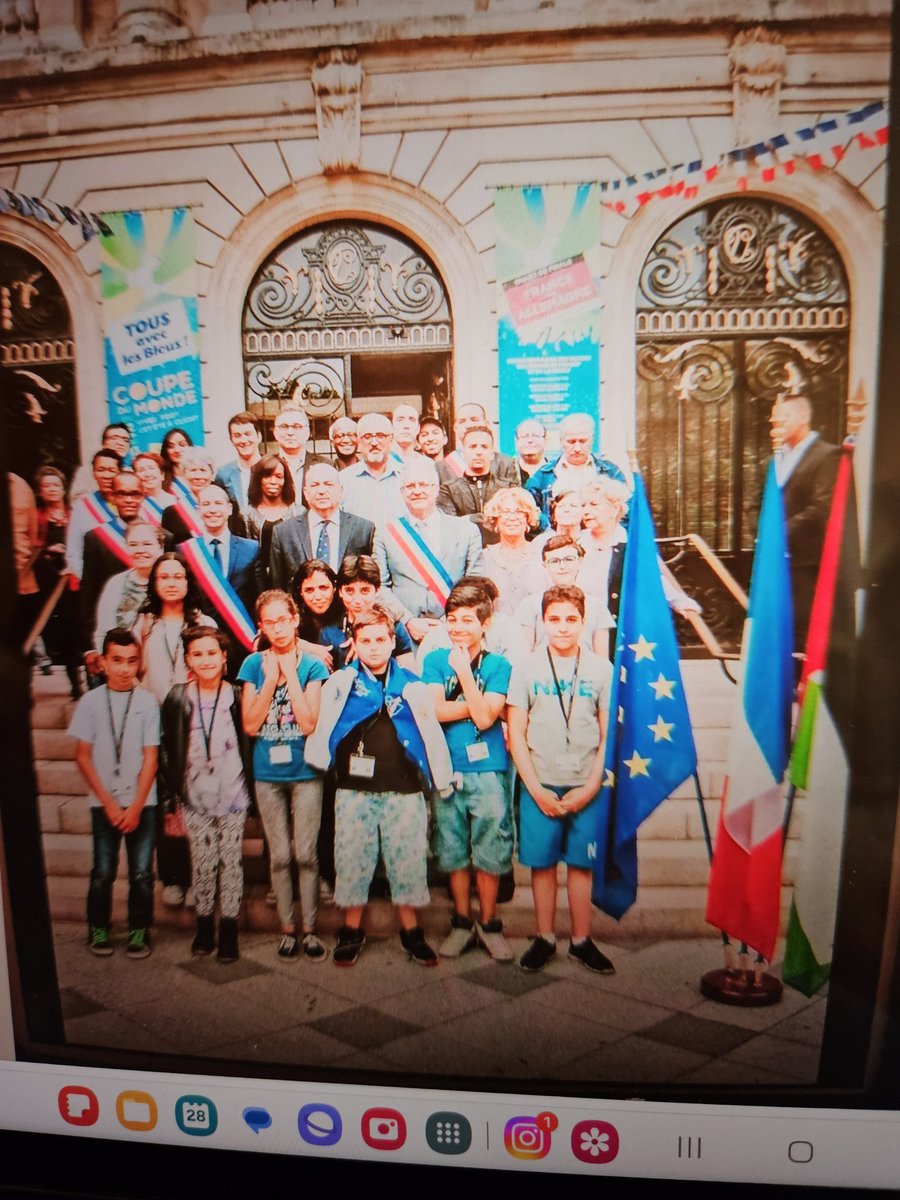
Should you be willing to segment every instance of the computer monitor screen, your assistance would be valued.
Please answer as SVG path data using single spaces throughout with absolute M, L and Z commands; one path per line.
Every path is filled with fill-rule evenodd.
M 59 4 L 18 2 L 0 38 L 6 133 L 0 155 L 0 373 L 5 434 L 0 944 L 0 1128 L 76 1137 L 360 1160 L 632 1176 L 880 1186 L 895 1184 L 897 861 L 896 664 L 891 616 L 896 272 L 888 136 L 892 12 L 888 1 L 749 13 L 724 0 L 694 9 L 662 2 L 643 15 L 615 5 L 470 0 L 111 4 L 74 20 Z

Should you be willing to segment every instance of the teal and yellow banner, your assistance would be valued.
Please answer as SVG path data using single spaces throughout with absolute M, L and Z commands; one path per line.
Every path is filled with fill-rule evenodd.
M 100 240 L 102 294 L 105 334 L 105 353 L 110 421 L 125 421 L 132 429 L 135 449 L 157 449 L 166 431 L 174 425 L 184 429 L 196 445 L 203 443 L 203 426 L 195 268 L 195 227 L 190 209 L 102 214 L 111 234 Z
M 501 451 L 514 454 L 514 428 L 526 417 L 537 417 L 550 431 L 571 411 L 589 412 L 599 422 L 600 200 L 595 184 L 498 189 L 495 197 L 499 370 Z

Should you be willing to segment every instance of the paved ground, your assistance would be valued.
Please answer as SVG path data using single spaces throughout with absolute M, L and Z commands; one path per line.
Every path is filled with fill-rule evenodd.
M 807 999 L 787 988 L 780 1004 L 761 1010 L 734 1009 L 704 999 L 697 988 L 700 975 L 722 962 L 716 938 L 648 943 L 628 942 L 606 947 L 618 967 L 615 976 L 595 977 L 562 955 L 540 974 L 530 976 L 515 965 L 494 964 L 479 950 L 430 970 L 408 962 L 396 938 L 371 940 L 354 968 L 277 960 L 274 935 L 243 934 L 240 961 L 230 965 L 190 957 L 190 937 L 174 930 L 160 930 L 151 959 L 132 963 L 120 951 L 106 960 L 89 954 L 81 925 L 58 923 L 54 932 L 67 1035 L 70 1042 L 207 1056 L 263 1064 L 269 1062 L 315 1067 L 402 1071 L 423 1076 L 467 1075 L 576 1081 L 793 1085 L 815 1081 L 825 1004 L 824 996 Z M 518 953 L 527 943 L 514 941 Z

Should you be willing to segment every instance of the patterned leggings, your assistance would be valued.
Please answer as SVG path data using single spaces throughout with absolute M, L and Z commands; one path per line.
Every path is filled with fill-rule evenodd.
M 193 873 L 193 883 L 197 916 L 211 916 L 215 910 L 216 890 L 218 881 L 221 918 L 237 918 L 242 897 L 243 883 L 242 847 L 246 812 L 231 813 L 217 817 L 198 813 L 185 805 L 183 815 L 189 839 Z

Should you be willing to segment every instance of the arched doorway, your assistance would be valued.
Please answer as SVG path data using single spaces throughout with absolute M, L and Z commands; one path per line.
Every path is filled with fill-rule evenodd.
M 10 459 L 19 475 L 31 482 L 39 466 L 52 463 L 71 477 L 80 459 L 76 398 L 74 341 L 70 311 L 57 280 L 37 258 L 21 247 L 0 241 L 0 393 L 4 398 L 4 424 L 10 447 Z
M 423 251 L 398 232 L 371 222 L 347 221 L 322 223 L 304 230 L 283 242 L 262 264 L 247 293 L 242 320 L 243 357 L 247 408 L 262 418 L 270 441 L 273 417 L 290 398 L 298 398 L 309 413 L 316 448 L 326 449 L 328 426 L 335 417 L 346 414 L 356 418 L 369 411 L 387 411 L 402 402 L 413 404 L 420 412 L 451 421 L 452 320 L 446 290 L 436 268 Z
M 769 414 L 779 392 L 802 391 L 812 401 L 815 427 L 830 441 L 840 441 L 845 429 L 850 311 L 847 275 L 834 245 L 811 220 L 785 205 L 759 198 L 726 198 L 685 215 L 656 239 L 640 275 L 636 305 L 638 454 L 660 538 L 699 534 L 743 584 L 747 586 L 766 463 L 770 455 Z M 728 646 L 738 645 L 741 615 L 694 557 L 688 556 L 676 567 L 688 589 L 703 603 L 709 623 Z

